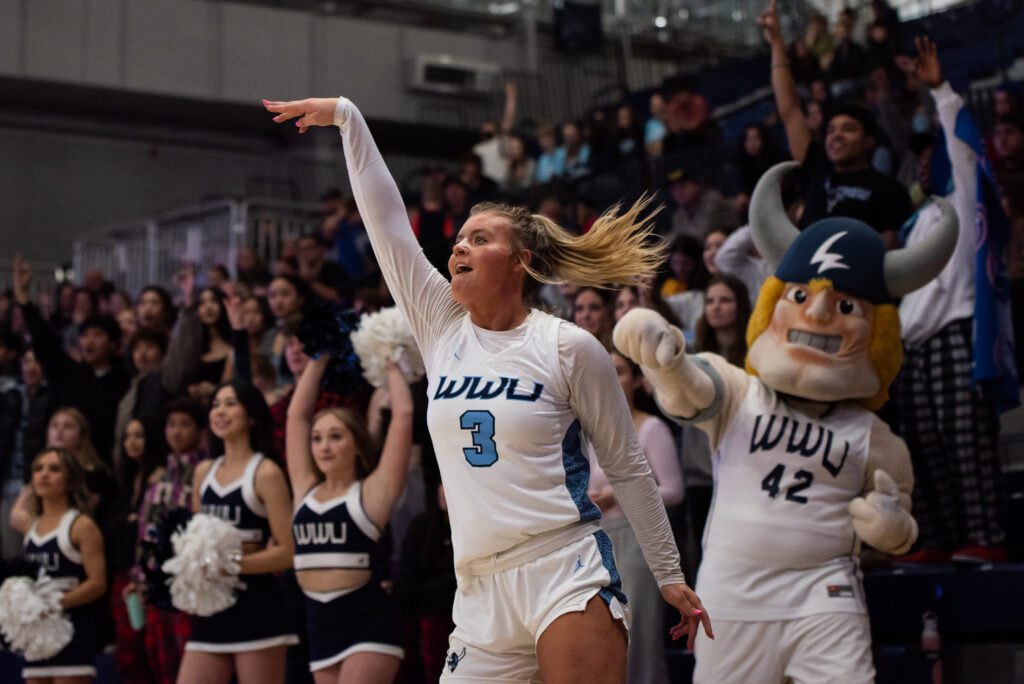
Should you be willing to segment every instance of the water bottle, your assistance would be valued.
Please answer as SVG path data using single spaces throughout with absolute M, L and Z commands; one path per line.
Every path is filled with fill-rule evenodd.
M 145 627 L 146 619 L 146 608 L 139 593 L 135 592 L 130 592 L 124 597 L 131 627 L 136 631 L 140 631 Z

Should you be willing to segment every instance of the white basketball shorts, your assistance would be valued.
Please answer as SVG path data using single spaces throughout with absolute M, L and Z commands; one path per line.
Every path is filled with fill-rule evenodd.
M 847 613 L 828 613 L 781 621 L 747 622 L 715 620 L 712 613 L 715 641 L 700 635 L 695 644 L 696 665 L 693 680 L 696 684 L 816 684 L 839 682 L 846 684 L 872 684 L 875 679 L 869 621 L 866 615 Z
M 535 644 L 547 627 L 564 614 L 583 611 L 594 595 L 601 595 L 612 613 L 628 630 L 629 620 L 628 609 L 612 553 L 611 541 L 603 531 L 597 532 L 531 561 L 489 574 L 460 576 L 453 612 L 456 627 L 449 640 L 449 650 L 441 682 L 452 684 L 457 682 L 524 683 L 540 681 Z

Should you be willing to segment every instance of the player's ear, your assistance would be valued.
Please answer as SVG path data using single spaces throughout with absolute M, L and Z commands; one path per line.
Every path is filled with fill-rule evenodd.
M 517 256 L 513 261 L 513 271 L 526 270 L 526 266 L 532 261 L 532 252 L 527 249 L 520 249 Z

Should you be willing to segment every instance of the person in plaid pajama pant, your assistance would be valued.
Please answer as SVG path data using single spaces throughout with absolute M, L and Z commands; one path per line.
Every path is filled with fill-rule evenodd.
M 898 412 L 899 430 L 911 452 L 916 482 L 912 508 L 919 525 L 919 550 L 901 559 L 904 563 L 965 562 L 988 562 L 1006 560 L 1000 463 L 996 448 L 999 425 L 995 406 L 972 385 L 973 318 L 975 313 L 976 192 L 978 155 L 956 134 L 964 103 L 943 78 L 936 49 L 928 40 L 919 40 L 917 76 L 930 87 L 941 122 L 952 173 L 953 191 L 947 198 L 959 217 L 961 229 L 954 255 L 936 279 L 904 298 L 899 308 L 905 351 L 904 367 L 894 393 Z M 925 238 L 937 210 L 935 202 L 927 201 L 901 232 L 907 246 Z M 932 158 L 939 141 L 918 138 L 919 179 L 926 192 L 941 181 L 932 178 Z
M 207 457 L 206 450 L 199 447 L 205 424 L 206 413 L 202 405 L 190 399 L 178 399 L 167 404 L 165 408 L 165 436 L 171 449 L 163 476 L 146 489 L 140 506 L 138 536 L 139 542 L 155 541 L 159 534 L 156 523 L 175 509 L 188 510 L 192 494 L 192 481 L 196 465 Z M 186 643 L 191 633 L 189 615 L 168 607 L 160 607 L 147 601 L 145 628 L 138 638 L 144 641 L 145 663 L 136 663 L 138 671 L 148 670 L 149 681 L 159 684 L 171 684 L 175 682 Z M 144 591 L 145 577 L 141 565 L 133 569 L 134 582 Z M 114 593 L 120 609 L 124 609 L 122 593 L 119 589 Z M 140 554 L 137 563 L 153 562 Z
M 186 644 L 191 634 L 191 625 L 189 616 L 181 611 L 163 609 L 149 605 L 146 610 L 145 639 L 145 648 L 149 667 L 154 676 L 153 684 L 174 684 Z

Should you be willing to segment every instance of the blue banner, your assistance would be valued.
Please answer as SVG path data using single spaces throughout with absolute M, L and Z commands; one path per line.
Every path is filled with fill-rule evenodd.
M 986 153 L 981 133 L 965 108 L 959 112 L 954 134 L 974 151 L 978 160 L 977 168 L 975 225 L 976 229 L 976 283 L 972 380 L 995 404 L 1000 414 L 1020 405 L 1020 393 L 1017 376 L 1006 255 L 1010 234 L 1010 223 L 1003 210 L 998 185 Z

